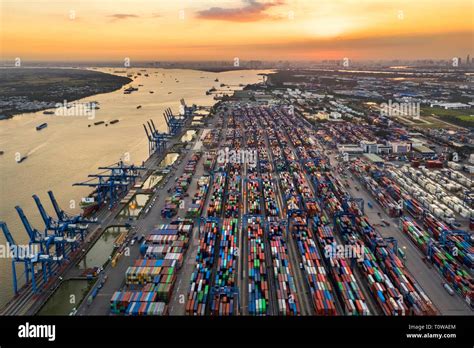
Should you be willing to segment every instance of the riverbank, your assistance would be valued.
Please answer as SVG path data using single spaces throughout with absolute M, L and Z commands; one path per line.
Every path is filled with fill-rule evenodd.
M 2 78 L 0 81 L 0 120 L 10 118 L 21 113 L 42 111 L 47 109 L 54 108 L 57 103 L 62 103 L 66 101 L 70 103 L 77 100 L 91 96 L 116 91 L 132 81 L 130 78 L 96 71 L 78 69 L 56 68 L 7 68 L 1 70 L 2 74 Z

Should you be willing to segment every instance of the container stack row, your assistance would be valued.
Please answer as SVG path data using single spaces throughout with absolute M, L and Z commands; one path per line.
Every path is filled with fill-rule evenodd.
M 111 313 L 116 315 L 123 314 L 135 316 L 154 315 L 166 315 L 168 312 L 168 307 L 166 303 L 158 301 L 158 297 L 156 292 L 121 291 L 116 291 L 111 299 Z
M 209 202 L 207 212 L 207 217 L 217 217 L 221 215 L 223 203 L 225 186 L 226 180 L 226 173 L 222 172 L 217 172 L 214 177 L 214 181 L 212 185 L 212 191 Z
M 212 284 L 212 270 L 214 266 L 217 236 L 219 227 L 217 221 L 207 221 L 200 236 L 198 249 L 196 257 L 196 266 L 191 278 L 191 284 L 186 305 L 186 315 L 205 315 L 209 302 Z
M 187 207 L 186 218 L 196 218 L 200 217 L 206 200 L 207 193 L 209 188 L 210 176 L 203 176 L 198 179 L 197 186 L 197 191 L 192 198 L 191 206 Z
M 357 263 L 359 269 L 363 277 L 367 283 L 372 296 L 384 315 L 393 316 L 408 315 L 409 310 L 407 306 L 404 302 L 403 297 L 399 290 L 394 285 L 385 272 L 380 266 L 378 261 L 370 249 L 366 246 L 364 242 L 358 234 L 350 219 L 346 216 L 336 218 L 336 228 L 342 233 L 344 242 L 348 245 L 352 245 L 363 251 L 363 261 Z
M 362 291 L 357 282 L 351 268 L 351 264 L 363 260 L 363 248 L 358 248 L 355 246 L 351 246 L 351 254 L 344 252 L 340 252 L 334 237 L 332 229 L 330 226 L 319 225 L 319 226 L 314 225 L 316 236 L 320 245 L 324 251 L 325 260 L 329 266 L 330 274 L 335 284 L 336 290 L 346 315 L 370 315 L 369 309 Z
M 257 215 L 261 214 L 260 194 L 259 185 L 259 181 L 257 180 L 250 179 L 246 181 L 247 208 L 248 213 L 253 215 Z
M 211 307 L 211 314 L 216 315 L 234 315 L 234 298 L 236 283 L 236 279 L 237 257 L 239 253 L 237 248 L 238 228 L 239 221 L 235 218 L 225 219 L 223 221 L 220 237 L 217 265 L 214 283 L 215 291 L 213 295 Z
M 273 273 L 275 281 L 278 304 L 278 314 L 286 316 L 292 315 L 292 316 L 300 314 L 300 309 L 296 293 L 296 288 L 294 275 L 290 265 L 288 249 L 283 233 L 282 223 L 276 219 L 269 218 L 268 225 L 268 236 L 270 243 L 270 247 L 272 263 Z
M 315 311 L 317 315 L 336 315 L 337 313 L 334 292 L 324 267 L 320 253 L 316 245 L 311 231 L 308 229 L 305 217 L 293 217 L 291 225 L 291 233 L 296 242 L 300 257 L 310 289 Z
M 227 189 L 227 197 L 225 203 L 224 214 L 225 218 L 238 217 L 239 214 L 240 198 L 241 193 L 240 192 L 241 183 L 240 170 L 237 166 L 230 166 L 229 173 Z
M 274 181 L 272 179 L 272 174 L 262 174 L 262 181 L 265 210 L 265 214 L 268 216 L 278 216 L 280 212 L 278 206 L 276 196 L 276 189 Z
M 262 222 L 260 217 L 249 217 L 246 222 L 246 232 L 248 240 L 248 290 L 249 294 L 248 309 L 250 315 L 264 315 L 268 314 L 269 308 L 269 287 L 267 269 L 265 258 L 265 254 L 264 231 Z

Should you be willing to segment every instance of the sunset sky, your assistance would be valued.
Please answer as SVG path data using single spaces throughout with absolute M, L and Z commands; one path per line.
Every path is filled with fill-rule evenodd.
M 25 60 L 123 60 L 123 56 L 135 60 L 232 60 L 235 56 L 241 59 L 284 60 L 337 59 L 344 57 L 355 59 L 411 59 L 464 57 L 469 53 L 474 57 L 474 2 L 470 0 L 270 0 L 133 0 L 0 0 L 0 59 L 21 58 Z

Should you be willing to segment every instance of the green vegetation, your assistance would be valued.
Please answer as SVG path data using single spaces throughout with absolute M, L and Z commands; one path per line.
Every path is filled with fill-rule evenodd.
M 474 127 L 474 108 L 464 109 L 455 109 L 457 110 L 449 109 L 447 110 L 443 108 L 437 107 L 421 107 L 421 116 L 437 116 L 442 120 L 450 123 L 464 127 Z
M 7 118 L 17 114 L 42 110 L 50 108 L 57 103 L 70 102 L 100 93 L 107 93 L 119 89 L 125 84 L 129 84 L 132 80 L 128 78 L 95 71 L 75 69 L 41 68 L 8 68 L 0 70 L 1 77 L 0 82 L 0 118 Z

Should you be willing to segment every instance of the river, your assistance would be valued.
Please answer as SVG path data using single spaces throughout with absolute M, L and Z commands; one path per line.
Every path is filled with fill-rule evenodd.
M 188 105 L 195 104 L 209 107 L 215 103 L 214 97 L 204 94 L 213 86 L 220 90 L 220 84 L 232 85 L 231 89 L 242 89 L 237 85 L 255 83 L 263 79 L 258 74 L 270 71 L 245 70 L 216 73 L 176 69 L 146 69 L 146 73 L 138 68 L 115 74 L 124 76 L 131 71 L 135 74 L 142 73 L 130 84 L 136 87 L 143 85 L 139 90 L 128 95 L 123 93 L 123 88 L 114 92 L 96 95 L 80 100 L 82 102 L 98 101 L 100 106 L 95 112 L 95 120 L 90 120 L 85 116 L 49 116 L 39 112 L 19 115 L 9 119 L 0 121 L 0 150 L 5 152 L 0 157 L 0 220 L 5 221 L 18 244 L 28 243 L 27 235 L 14 208 L 17 205 L 21 206 L 33 226 L 39 230 L 44 230 L 44 224 L 31 196 L 37 194 L 50 215 L 55 216 L 47 194 L 47 190 L 52 190 L 61 207 L 67 212 L 79 213 L 79 201 L 90 192 L 91 188 L 87 187 L 72 186 L 73 183 L 87 180 L 87 175 L 98 172 L 97 167 L 117 162 L 122 156 L 129 157 L 129 162 L 139 164 L 148 157 L 148 148 L 146 136 L 142 124 L 151 117 L 159 130 L 166 131 L 166 125 L 162 114 L 169 106 L 175 114 L 179 112 L 180 99 L 184 98 Z M 0 258 L 0 307 L 12 296 L 11 259 Z M 113 125 L 92 125 L 98 121 L 110 121 L 117 118 L 120 122 Z M 126 69 L 108 68 L 99 68 L 94 70 L 110 73 Z M 22 156 L 27 155 L 27 159 L 20 163 L 16 163 L 15 156 L 18 152 Z M 46 121 L 49 126 L 38 132 L 35 127 Z M 23 265 L 17 265 L 17 274 L 23 274 Z M 6 242 L 1 233 L 0 241 L 4 247 Z

